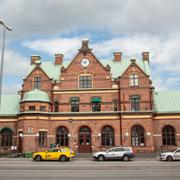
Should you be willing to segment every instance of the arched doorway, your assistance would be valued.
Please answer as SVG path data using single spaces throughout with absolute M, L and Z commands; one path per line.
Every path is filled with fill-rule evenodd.
M 81 153 L 87 153 L 91 152 L 91 131 L 89 127 L 85 126 L 84 126 L 80 128 L 79 131 L 79 136 L 78 147 L 78 151 Z

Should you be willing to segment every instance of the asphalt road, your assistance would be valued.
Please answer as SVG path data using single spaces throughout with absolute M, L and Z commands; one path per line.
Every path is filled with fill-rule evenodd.
M 157 160 L 153 158 L 142 158 L 136 159 L 130 162 L 116 161 L 97 162 L 90 159 L 85 159 L 81 158 L 79 159 L 75 159 L 71 162 L 64 162 L 66 163 L 56 161 L 46 162 L 35 162 L 30 159 L 25 159 L 0 159 L 0 180 L 62 180 L 122 180 L 180 180 L 180 161 L 172 162 L 162 162 Z

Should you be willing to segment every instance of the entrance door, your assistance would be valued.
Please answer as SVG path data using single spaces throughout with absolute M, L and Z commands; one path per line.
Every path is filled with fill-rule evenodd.
M 82 153 L 87 153 L 91 152 L 91 131 L 89 127 L 83 126 L 85 127 L 81 127 L 79 131 L 79 145 L 78 143 L 79 147 L 77 148 L 79 148 L 79 152 Z

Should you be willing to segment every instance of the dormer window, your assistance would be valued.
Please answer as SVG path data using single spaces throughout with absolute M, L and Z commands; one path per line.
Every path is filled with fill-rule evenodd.
M 34 89 L 40 89 L 41 87 L 41 77 L 34 77 Z
M 92 88 L 92 76 L 90 75 L 81 75 L 83 76 L 79 76 L 79 88 Z
M 133 74 L 131 75 L 130 76 L 130 86 L 138 86 L 139 84 L 138 75 L 137 74 Z

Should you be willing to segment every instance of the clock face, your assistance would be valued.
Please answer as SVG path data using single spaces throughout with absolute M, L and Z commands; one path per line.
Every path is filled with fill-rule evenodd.
M 81 63 L 81 66 L 84 67 L 88 67 L 90 63 L 89 59 L 85 58 L 83 58 L 80 63 Z

